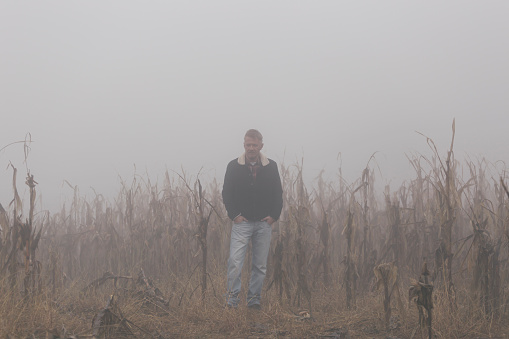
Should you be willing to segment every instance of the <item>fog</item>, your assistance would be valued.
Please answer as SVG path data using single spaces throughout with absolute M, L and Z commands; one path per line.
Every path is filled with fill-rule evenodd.
M 335 180 L 340 166 L 347 181 L 357 179 L 373 153 L 380 170 L 380 184 L 398 185 L 414 175 L 406 157 L 413 154 L 432 155 L 423 134 L 433 139 L 443 154 L 450 145 L 452 120 L 456 119 L 455 155 L 459 159 L 487 159 L 495 169 L 508 159 L 509 132 L 509 45 L 509 2 L 501 1 L 408 2 L 404 1 L 365 2 L 215 1 L 179 2 L 141 2 L 127 1 L 95 2 L 50 1 L 46 2 L 4 2 L 0 3 L 0 202 L 5 208 L 13 198 L 11 164 L 18 169 L 18 191 L 26 199 L 29 191 L 23 181 L 28 168 L 38 183 L 39 209 L 55 210 L 73 194 L 66 181 L 90 198 L 95 191 L 111 198 L 119 191 L 121 179 L 130 182 L 136 173 L 160 181 L 167 170 L 222 180 L 227 162 L 241 154 L 244 132 L 255 127 L 264 135 L 264 153 L 275 161 L 289 165 L 303 161 L 305 174 L 310 182 L 324 169 L 326 179 Z M 32 137 L 26 163 L 24 143 L 13 143 Z

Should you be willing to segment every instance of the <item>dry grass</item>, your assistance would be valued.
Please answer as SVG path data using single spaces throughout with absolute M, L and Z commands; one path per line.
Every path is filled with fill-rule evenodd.
M 287 300 L 280 304 L 276 290 L 270 291 L 265 295 L 263 311 L 252 311 L 243 306 L 236 310 L 225 308 L 221 297 L 208 296 L 204 305 L 198 293 L 178 306 L 178 299 L 173 297 L 167 313 L 127 293 L 118 292 L 116 303 L 120 314 L 128 321 L 134 337 L 143 338 L 197 338 L 206 337 L 213 338 L 230 337 L 277 338 L 281 337 L 296 338 L 340 338 L 347 333 L 353 338 L 385 338 L 389 336 L 400 338 L 420 337 L 420 332 L 417 308 L 413 304 L 405 305 L 403 310 L 392 304 L 392 314 L 387 327 L 382 293 L 372 292 L 359 296 L 354 310 L 347 310 L 344 289 L 336 286 L 314 294 L 312 318 L 308 318 Z M 42 294 L 27 302 L 12 294 L 3 295 L 0 307 L 1 336 L 12 334 L 20 338 L 27 338 L 36 332 L 43 339 L 47 333 L 63 334 L 64 329 L 68 335 L 89 336 L 92 332 L 92 319 L 105 305 L 113 290 L 112 281 L 91 293 L 82 294 L 82 287 L 87 284 L 83 281 L 72 285 L 55 298 Z M 458 308 L 455 312 L 450 312 L 448 298 L 442 293 L 435 293 L 433 332 L 440 338 L 502 337 L 509 335 L 509 327 L 504 320 L 483 315 L 482 309 L 471 300 Z M 159 281 L 158 285 L 163 287 L 163 295 L 178 294 L 184 290 L 171 290 L 172 281 Z M 225 283 L 223 278 L 217 277 L 215 284 Z M 460 291 L 458 295 L 468 295 L 468 291 Z

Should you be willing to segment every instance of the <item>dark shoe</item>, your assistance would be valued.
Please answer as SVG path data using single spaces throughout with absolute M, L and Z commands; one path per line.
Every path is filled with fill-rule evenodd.
M 250 306 L 249 304 L 248 309 L 253 310 L 257 310 L 257 311 L 261 310 L 261 308 L 260 304 L 253 304 L 251 305 Z

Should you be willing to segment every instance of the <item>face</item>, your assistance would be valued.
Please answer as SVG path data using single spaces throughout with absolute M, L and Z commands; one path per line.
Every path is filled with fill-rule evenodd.
M 263 143 L 258 139 L 257 138 L 245 137 L 244 140 L 244 146 L 247 160 L 251 162 L 253 162 L 257 160 L 260 154 L 260 152 L 263 147 Z

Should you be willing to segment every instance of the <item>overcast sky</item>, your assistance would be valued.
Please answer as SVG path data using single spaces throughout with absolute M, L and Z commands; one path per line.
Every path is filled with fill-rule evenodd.
M 199 171 L 222 182 L 227 162 L 243 152 L 243 135 L 248 128 L 258 128 L 264 136 L 264 151 L 271 158 L 289 165 L 304 157 L 304 173 L 311 179 L 325 168 L 328 179 L 334 179 L 340 164 L 347 180 L 355 180 L 375 151 L 385 183 L 398 183 L 413 176 L 405 154 L 431 154 L 420 132 L 434 139 L 443 153 L 450 144 L 452 119 L 456 118 L 456 156 L 508 161 L 509 129 L 509 2 L 505 1 L 195 1 L 53 1 L 35 2 L 5 1 L 0 4 L 0 148 L 31 135 L 33 141 L 27 163 L 43 196 L 41 209 L 56 209 L 71 193 L 64 180 L 79 186 L 82 194 L 93 198 L 91 187 L 109 197 L 120 190 L 119 176 L 130 182 L 134 173 L 147 174 L 154 180 L 162 178 L 166 169 L 195 174 Z M 6 207 L 12 198 L 10 162 L 19 169 L 19 192 L 26 195 L 23 144 L 15 144 L 0 151 L 0 203 Z

